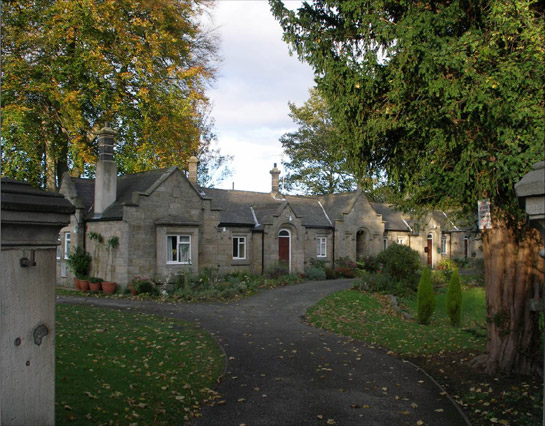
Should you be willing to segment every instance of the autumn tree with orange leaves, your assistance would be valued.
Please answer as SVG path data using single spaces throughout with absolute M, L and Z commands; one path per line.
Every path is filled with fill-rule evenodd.
M 118 132 L 116 151 L 120 172 L 133 172 L 173 165 L 185 167 L 188 157 L 199 150 L 202 143 L 209 143 L 210 125 L 206 118 L 209 104 L 205 91 L 207 84 L 214 78 L 217 47 L 215 38 L 201 27 L 200 16 L 208 11 L 209 2 L 202 0 L 144 0 L 137 2 L 129 0 L 23 0 L 3 2 L 2 21 L 2 171 L 4 176 L 25 180 L 39 187 L 55 188 L 63 172 L 70 171 L 73 175 L 93 174 L 97 150 L 95 134 L 108 120 Z

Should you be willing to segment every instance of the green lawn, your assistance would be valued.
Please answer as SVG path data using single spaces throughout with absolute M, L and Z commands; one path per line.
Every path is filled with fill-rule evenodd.
M 477 351 L 484 350 L 486 335 L 485 325 L 486 311 L 483 287 L 463 288 L 462 323 L 460 327 L 452 327 L 445 311 L 445 289 L 437 295 L 437 306 L 430 325 L 421 325 L 414 321 L 407 321 L 394 311 L 389 300 L 386 296 L 353 290 L 342 291 L 325 298 L 307 312 L 308 321 L 315 326 L 359 339 L 402 355 L 415 356 L 442 351 L 456 351 L 460 350 Z M 412 315 L 416 317 L 416 300 L 401 301 Z
M 57 305 L 56 354 L 56 424 L 96 425 L 101 424 L 180 424 L 196 413 L 201 401 L 219 397 L 212 389 L 224 366 L 223 354 L 218 345 L 208 333 L 189 323 L 170 320 L 148 315 L 78 306 Z

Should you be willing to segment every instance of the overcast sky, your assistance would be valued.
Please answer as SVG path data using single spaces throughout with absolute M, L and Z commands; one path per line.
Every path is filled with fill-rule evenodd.
M 223 60 L 219 67 L 219 77 L 208 94 L 213 104 L 212 116 L 215 121 L 215 127 L 221 152 L 235 156 L 231 166 L 235 174 L 217 187 L 230 189 L 234 182 L 235 189 L 265 192 L 271 191 L 271 177 L 269 173 L 275 162 L 280 166 L 282 150 L 279 140 L 281 135 L 296 128 L 289 115 L 288 101 L 300 105 L 306 101 L 313 83 L 313 74 L 310 67 L 289 54 L 288 45 L 283 41 L 281 28 L 270 12 L 268 2 L 264 0 L 218 0 L 213 11 L 213 19 L 221 40 L 220 53 Z M 296 8 L 300 2 L 289 1 L 289 8 Z

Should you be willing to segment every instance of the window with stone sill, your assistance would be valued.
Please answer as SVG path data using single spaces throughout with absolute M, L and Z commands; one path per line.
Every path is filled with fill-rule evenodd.
M 166 264 L 191 264 L 191 236 L 187 235 L 167 235 L 167 259 Z
M 246 237 L 242 236 L 233 236 L 232 240 L 233 242 L 233 252 L 232 252 L 234 261 L 235 260 L 242 260 L 246 259 Z
M 441 254 L 447 254 L 447 239 L 446 235 L 442 235 L 441 240 Z
M 317 240 L 317 257 L 327 257 L 327 238 L 325 237 L 318 237 Z
M 65 234 L 64 245 L 64 259 L 68 259 L 70 254 L 70 243 L 71 237 L 70 232 L 66 232 Z

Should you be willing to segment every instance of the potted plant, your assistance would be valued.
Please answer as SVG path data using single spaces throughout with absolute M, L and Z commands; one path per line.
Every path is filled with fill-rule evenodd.
M 83 291 L 89 291 L 89 277 L 85 276 L 81 276 L 79 280 L 80 290 Z
M 89 287 L 91 291 L 100 291 L 101 289 L 102 278 L 94 277 L 90 277 L 89 280 Z
M 107 240 L 106 244 L 106 248 L 108 255 L 107 267 L 106 276 L 110 275 L 110 280 L 112 279 L 112 270 L 113 256 L 115 253 L 115 251 L 119 245 L 119 238 L 116 236 L 112 236 Z M 102 286 L 103 291 L 108 294 L 113 294 L 116 290 L 116 282 L 112 281 L 103 281 Z
M 91 261 L 91 257 L 81 246 L 77 246 L 70 254 L 67 260 L 68 266 L 75 276 L 74 281 L 74 287 L 80 289 L 81 287 L 81 280 L 87 276 L 89 268 Z

